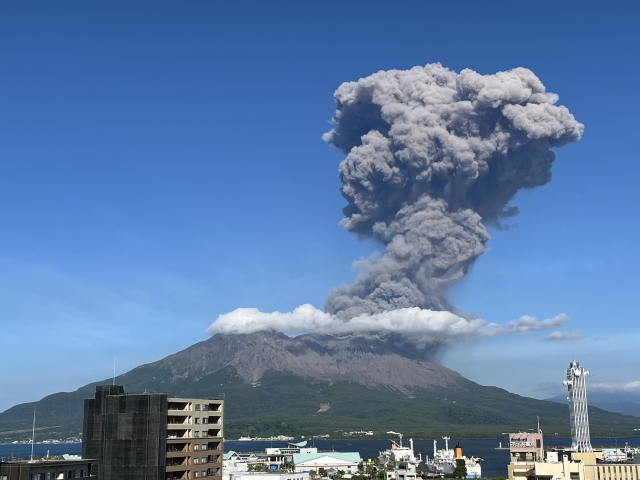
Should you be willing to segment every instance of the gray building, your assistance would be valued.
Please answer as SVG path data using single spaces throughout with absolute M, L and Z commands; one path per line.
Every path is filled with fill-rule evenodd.
M 167 393 L 125 393 L 123 386 L 96 386 L 95 398 L 85 400 L 84 411 L 82 457 L 96 459 L 100 480 L 167 480 L 209 477 L 221 477 L 223 424 L 223 401 L 219 399 L 174 398 Z
M 22 460 L 18 461 L 0 462 L 0 480 L 43 480 L 74 479 L 78 480 L 87 479 L 91 479 L 96 480 L 95 468 L 92 471 L 92 460 L 82 459 L 50 459 L 46 458 L 32 461 Z

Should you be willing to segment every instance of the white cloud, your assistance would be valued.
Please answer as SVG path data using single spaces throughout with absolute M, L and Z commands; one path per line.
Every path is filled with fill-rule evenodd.
M 568 320 L 567 316 L 563 314 L 560 314 L 555 317 L 539 321 L 534 317 L 528 316 L 524 316 L 517 320 L 507 322 L 506 329 L 515 333 L 527 333 L 532 331 L 536 331 L 557 328 L 561 326 L 564 322 Z
M 597 391 L 624 393 L 636 393 L 640 394 L 640 379 L 635 381 L 625 382 L 597 382 L 589 383 L 589 389 Z
M 550 319 L 541 320 L 528 316 L 509 322 L 504 326 L 478 319 L 469 320 L 447 311 L 433 311 L 416 307 L 394 310 L 371 315 L 364 314 L 345 321 L 305 303 L 291 312 L 274 312 L 266 313 L 254 308 L 240 308 L 220 316 L 208 327 L 207 332 L 212 335 L 218 333 L 245 334 L 263 330 L 273 329 L 293 334 L 310 333 L 323 333 L 340 334 L 370 332 L 395 333 L 413 337 L 417 340 L 447 343 L 451 341 L 517 333 L 522 334 L 547 329 L 556 328 L 566 321 L 567 317 L 563 314 Z
M 560 341 L 573 340 L 582 339 L 587 336 L 578 332 L 566 332 L 554 331 L 545 337 L 544 339 L 550 341 L 558 340 Z

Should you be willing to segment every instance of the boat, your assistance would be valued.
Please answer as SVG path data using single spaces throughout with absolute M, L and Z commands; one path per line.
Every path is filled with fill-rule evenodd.
M 420 453 L 416 456 L 413 450 L 413 441 L 410 437 L 408 447 L 402 444 L 403 435 L 395 432 L 386 432 L 400 436 L 398 442 L 391 440 L 390 448 L 384 451 L 380 452 L 379 457 L 380 464 L 385 467 L 385 480 L 417 480 L 421 477 L 418 471 L 418 466 L 423 462 Z
M 434 451 L 433 458 L 426 457 L 425 462 L 425 467 L 430 476 L 438 476 L 443 477 L 446 475 L 451 475 L 456 467 L 458 461 L 464 461 L 465 466 L 467 473 L 466 478 L 481 478 L 481 463 L 482 459 L 475 457 L 467 457 L 462 454 L 462 449 L 458 443 L 454 449 L 449 449 L 449 443 L 450 437 L 442 437 L 445 442 L 445 448 L 438 450 L 437 440 L 434 440 Z
M 249 441 L 254 440 L 250 437 L 246 436 L 243 436 L 239 438 L 238 441 Z
M 404 435 L 394 432 L 386 432 L 398 435 L 400 440 L 398 442 L 391 440 L 390 449 L 380 452 L 379 456 L 379 460 L 382 465 L 389 465 L 394 466 L 400 463 L 407 463 L 416 465 L 421 463 L 422 461 L 421 455 L 415 456 L 413 449 L 413 440 L 409 438 L 409 446 L 404 446 L 402 440 Z

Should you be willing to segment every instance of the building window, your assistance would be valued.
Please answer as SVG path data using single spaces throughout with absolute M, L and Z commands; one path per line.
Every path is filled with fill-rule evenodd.
M 194 435 L 195 437 L 199 437 L 200 436 L 200 432 L 198 431 L 194 431 Z
M 199 463 L 199 459 L 198 458 L 194 458 L 193 460 L 193 464 L 197 464 Z
M 199 445 L 198 444 L 194 444 L 193 446 L 193 450 L 197 450 L 196 451 L 199 449 Z
M 202 419 L 202 423 L 205 424 L 209 423 L 208 422 L 208 417 L 207 419 L 206 417 Z
M 194 422 L 195 420 L 195 424 L 200 424 L 200 419 L 199 417 L 195 417 Z
M 205 444 L 202 445 L 202 450 L 207 450 L 207 445 Z
M 201 405 L 199 404 L 195 404 L 195 409 L 196 411 L 200 411 L 200 409 Z
M 199 476 L 199 472 L 194 472 L 194 478 L 198 478 Z
M 207 462 L 207 458 L 205 457 L 203 457 L 201 461 L 202 464 L 206 464 Z

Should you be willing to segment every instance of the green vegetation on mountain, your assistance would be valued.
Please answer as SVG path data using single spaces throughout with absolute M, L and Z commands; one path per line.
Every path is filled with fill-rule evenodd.
M 210 397 L 225 396 L 225 437 L 287 435 L 320 435 L 341 436 L 343 431 L 366 430 L 382 431 L 395 430 L 416 438 L 432 438 L 447 434 L 458 437 L 496 437 L 507 431 L 527 430 L 536 427 L 537 415 L 546 434 L 570 435 L 568 406 L 553 402 L 537 400 L 513 394 L 499 388 L 481 386 L 441 366 L 386 347 L 383 342 L 358 339 L 347 347 L 334 345 L 335 339 L 304 339 L 305 344 L 292 344 L 296 339 L 275 335 L 258 337 L 259 344 L 252 343 L 256 338 L 211 339 L 162 360 L 136 368 L 116 379 L 130 392 L 162 391 L 185 397 Z M 30 438 L 34 405 L 37 409 L 37 439 L 75 437 L 81 432 L 83 399 L 93 396 L 96 384 L 109 382 L 97 382 L 73 392 L 50 395 L 37 402 L 18 405 L 0 414 L 0 442 Z M 640 418 L 609 412 L 590 406 L 589 411 L 592 436 L 632 436 L 640 426 Z M 342 372 L 333 372 L 333 361 L 340 363 Z M 260 374 L 248 379 L 248 375 L 261 369 Z M 235 351 L 248 344 L 252 350 Z

